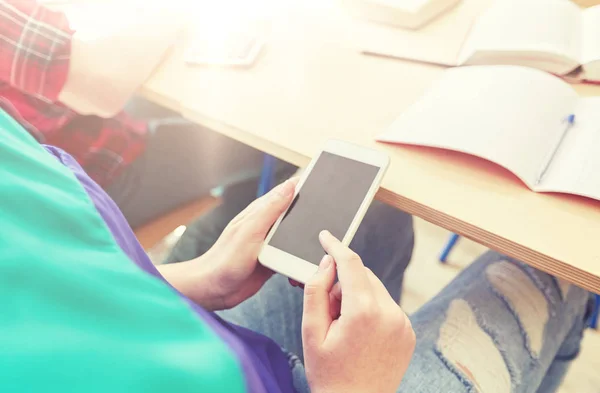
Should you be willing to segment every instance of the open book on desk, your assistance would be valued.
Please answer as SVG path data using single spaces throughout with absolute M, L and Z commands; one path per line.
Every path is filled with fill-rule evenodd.
M 528 66 L 541 69 L 559 75 L 565 75 L 577 70 L 581 65 L 580 79 L 600 82 L 600 6 L 582 9 L 568 0 L 496 0 L 491 7 L 478 18 L 461 50 L 458 61 L 459 65 L 470 64 L 508 64 Z
M 540 69 L 561 76 L 569 74 L 571 80 L 593 81 L 600 82 L 600 6 L 583 9 L 568 0 L 494 0 L 482 13 L 471 22 L 470 30 L 461 44 L 460 49 L 453 60 L 439 64 L 447 66 L 476 65 L 521 65 Z M 429 59 L 412 56 L 412 52 L 407 49 L 393 47 L 391 42 L 386 49 L 380 44 L 372 43 L 373 49 L 367 46 L 362 49 L 368 53 L 420 61 L 430 62 Z
M 535 69 L 515 66 L 471 66 L 447 70 L 444 75 L 420 100 L 399 116 L 389 128 L 379 137 L 378 141 L 436 147 L 467 153 L 492 161 L 510 170 L 534 191 L 570 193 L 600 200 L 600 97 L 580 98 L 572 88 L 559 78 Z

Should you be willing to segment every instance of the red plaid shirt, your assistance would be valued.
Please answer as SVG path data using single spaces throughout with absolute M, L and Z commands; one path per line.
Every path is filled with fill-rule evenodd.
M 0 0 L 0 106 L 23 126 L 40 142 L 60 147 L 76 158 L 90 176 L 101 185 L 105 185 L 126 166 L 144 151 L 147 127 L 145 123 L 132 120 L 123 112 L 110 119 L 79 115 L 58 101 L 58 96 L 66 81 L 69 68 L 72 32 L 64 14 L 52 11 L 36 3 L 36 0 Z

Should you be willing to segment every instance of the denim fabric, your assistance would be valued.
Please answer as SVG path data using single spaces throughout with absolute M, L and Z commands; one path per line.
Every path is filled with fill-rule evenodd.
M 353 240 L 350 247 L 362 257 L 364 263 L 381 279 L 394 299 L 399 302 L 404 272 L 411 258 L 414 239 L 412 217 L 400 211 L 375 200 L 370 207 Z M 220 316 L 231 322 L 266 335 L 303 360 L 303 354 L 300 328 L 302 316 L 303 290 L 291 287 L 286 277 L 275 274 L 256 295 L 235 308 L 219 312 Z
M 588 292 L 571 285 L 564 296 L 555 278 L 493 252 L 487 252 L 466 269 L 447 287 L 411 317 L 417 337 L 417 346 L 409 368 L 397 392 L 404 393 L 471 393 L 478 392 L 551 393 L 557 390 L 569 364 L 577 355 L 585 325 L 586 313 L 591 297 Z M 269 283 L 266 291 L 260 293 L 249 303 L 223 313 L 224 317 L 257 331 L 274 335 L 276 341 L 292 345 L 289 351 L 298 351 L 296 341 L 300 334 L 300 321 L 302 291 L 288 286 L 284 279 L 277 277 Z M 498 263 L 509 264 L 525 274 L 528 280 L 528 292 L 520 293 L 538 301 L 527 304 L 533 311 L 540 310 L 548 318 L 524 318 L 522 307 L 511 304 L 511 298 L 491 284 L 487 268 Z M 309 393 L 302 362 L 291 362 L 296 390 L 300 393 Z M 470 308 L 474 317 L 470 324 L 468 317 L 450 320 L 449 309 L 459 303 Z M 457 334 L 441 336 L 440 332 L 447 331 L 447 324 L 454 324 Z M 536 335 L 542 338 L 540 346 L 534 348 L 531 337 Z M 479 345 L 476 336 L 490 338 L 486 345 Z M 506 376 L 507 384 L 500 383 L 502 374 Z M 253 308 L 255 312 L 249 312 L 248 308 Z M 497 362 L 493 362 L 495 352 Z

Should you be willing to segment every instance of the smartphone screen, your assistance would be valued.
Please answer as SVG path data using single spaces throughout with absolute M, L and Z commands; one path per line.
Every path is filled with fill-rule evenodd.
M 327 230 L 340 240 L 344 237 L 378 173 L 379 167 L 323 151 L 320 155 L 291 206 L 268 244 L 283 251 L 310 262 L 318 265 L 325 253 L 317 237 L 322 230 Z

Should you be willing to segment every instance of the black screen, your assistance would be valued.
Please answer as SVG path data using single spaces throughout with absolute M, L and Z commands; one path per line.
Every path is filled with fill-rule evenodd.
M 324 255 L 324 251 L 318 239 L 319 233 L 323 230 L 328 230 L 336 237 L 341 240 L 346 233 L 379 170 L 376 166 L 357 161 L 326 152 L 322 152 L 299 192 L 269 243 L 272 246 L 288 253 L 318 265 Z

